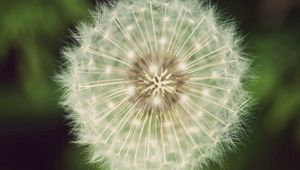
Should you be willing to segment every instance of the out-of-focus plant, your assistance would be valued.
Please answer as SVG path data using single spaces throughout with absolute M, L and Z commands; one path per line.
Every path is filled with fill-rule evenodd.
M 15 81 L 6 81 L 2 80 L 1 85 L 1 94 L 2 108 L 6 111 L 19 109 L 40 107 L 55 108 L 56 99 L 54 98 L 55 90 L 54 84 L 52 80 L 53 73 L 55 69 L 55 64 L 59 51 L 57 47 L 66 42 L 66 40 L 61 38 L 66 32 L 68 27 L 75 21 L 86 15 L 87 1 L 58 0 L 48 1 L 30 0 L 24 1 L 9 1 L 1 2 L 0 9 L 0 67 L 3 70 L 1 75 L 7 79 L 12 79 Z M 12 107 L 11 104 L 17 102 L 19 107 Z M 4 75 L 10 73 L 10 75 Z M 32 105 L 34 107 L 28 107 Z

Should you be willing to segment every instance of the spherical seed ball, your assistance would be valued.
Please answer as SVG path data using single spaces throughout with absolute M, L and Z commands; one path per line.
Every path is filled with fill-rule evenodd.
M 128 169 L 132 170 L 151 169 L 195 169 L 203 166 L 209 160 L 218 161 L 223 155 L 225 148 L 232 148 L 238 139 L 242 117 L 244 116 L 248 98 L 247 94 L 241 86 L 240 80 L 247 69 L 247 61 L 241 56 L 239 38 L 236 34 L 232 24 L 220 23 L 216 18 L 214 10 L 203 6 L 191 0 L 182 1 L 174 0 L 151 1 L 147 0 L 130 0 L 119 2 L 111 6 L 103 7 L 93 14 L 92 23 L 82 23 L 78 28 L 78 34 L 74 36 L 79 45 L 64 49 L 67 69 L 58 76 L 64 87 L 65 91 L 62 103 L 70 112 L 69 116 L 73 122 L 74 128 L 78 143 L 89 146 L 91 150 L 91 162 L 108 162 L 111 169 Z

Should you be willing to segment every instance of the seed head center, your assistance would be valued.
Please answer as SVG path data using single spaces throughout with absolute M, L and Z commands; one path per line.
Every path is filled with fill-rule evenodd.
M 160 112 L 167 111 L 174 107 L 180 98 L 180 97 L 186 90 L 185 86 L 187 78 L 186 74 L 182 68 L 182 63 L 179 59 L 172 56 L 163 56 L 147 55 L 136 59 L 133 63 L 128 73 L 131 83 L 135 89 L 135 93 L 130 97 L 131 101 L 141 108 L 146 112 Z
M 168 73 L 168 72 L 167 68 L 166 70 L 161 70 L 160 72 L 148 73 L 143 73 L 146 75 L 142 75 L 140 78 L 142 82 L 141 83 L 144 88 L 141 93 L 147 93 L 147 95 L 164 97 L 162 96 L 166 94 L 166 93 L 170 93 L 174 92 L 175 89 L 174 86 L 175 81 L 173 80 L 172 79 L 172 73 Z

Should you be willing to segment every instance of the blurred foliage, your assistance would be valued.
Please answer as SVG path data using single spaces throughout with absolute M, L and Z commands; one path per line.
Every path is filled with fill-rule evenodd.
M 75 26 L 79 21 L 88 19 L 88 8 L 93 9 L 95 4 L 101 1 L 67 0 L 26 0 L 0 1 L 0 139 L 0 169 L 21 169 L 25 170 L 34 169 L 68 170 L 97 169 L 96 165 L 86 164 L 87 158 L 84 150 L 70 143 L 73 137 L 69 135 L 70 127 L 64 119 L 64 111 L 58 108 L 58 103 L 59 98 L 58 87 L 52 79 L 61 60 L 60 50 L 65 46 L 72 43 L 70 36 L 70 30 L 75 31 Z M 300 40 L 300 3 L 295 0 L 278 1 L 274 0 L 247 0 L 243 1 L 233 0 L 217 0 L 212 2 L 228 14 L 234 17 L 240 26 L 242 34 L 246 34 L 247 51 L 249 58 L 253 59 L 251 74 L 252 78 L 246 87 L 252 92 L 256 102 L 251 111 L 252 115 L 249 123 L 253 131 L 244 140 L 244 145 L 239 146 L 236 152 L 229 153 L 225 160 L 227 164 L 224 169 L 235 170 L 295 170 L 300 169 L 300 52 L 299 44 Z M 221 169 L 217 166 L 212 165 L 212 169 Z
M 56 108 L 57 100 L 56 93 L 54 93 L 56 88 L 53 82 L 53 76 L 57 59 L 59 55 L 60 46 L 64 44 L 66 40 L 65 38 L 70 27 L 72 28 L 77 21 L 88 14 L 87 9 L 87 2 L 80 0 L 55 0 L 51 1 L 43 0 L 31 0 L 29 1 L 6 1 L 1 3 L 0 8 L 0 48 L 0 69 L 3 70 L 1 74 L 1 93 L 3 97 L 0 99 L 2 104 L 1 109 L 10 112 L 19 113 L 25 110 L 32 113 L 32 109 L 40 108 L 45 109 L 46 106 L 49 109 Z M 19 107 L 11 107 L 11 103 L 18 103 Z
M 291 118 L 299 116 L 300 96 L 300 87 L 299 89 L 300 81 L 300 51 L 299 47 L 300 33 L 296 30 L 281 30 L 283 31 L 258 35 L 254 42 L 256 46 L 256 51 L 259 58 L 256 62 L 255 69 L 261 78 L 252 89 L 258 94 L 257 97 L 262 101 L 272 101 L 272 109 L 271 107 L 266 119 L 268 120 L 266 123 L 270 131 L 275 132 L 280 130 L 285 127 Z

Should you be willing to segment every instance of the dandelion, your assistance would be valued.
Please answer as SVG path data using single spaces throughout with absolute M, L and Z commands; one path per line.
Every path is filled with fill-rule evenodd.
M 74 124 L 74 132 L 77 136 L 77 142 L 83 145 L 87 145 L 91 150 L 91 162 L 107 161 L 112 169 L 154 169 L 194 169 L 203 167 L 210 160 L 219 161 L 226 148 L 233 148 L 239 137 L 241 121 L 248 103 L 248 97 L 241 85 L 241 79 L 247 69 L 247 60 L 241 55 L 240 40 L 231 24 L 222 23 L 216 18 L 214 9 L 205 7 L 201 4 L 196 4 L 191 0 L 184 1 L 174 0 L 157 1 L 153 0 L 129 0 L 119 2 L 101 9 L 93 14 L 93 19 L 91 23 L 83 23 L 79 26 L 76 38 L 78 45 L 64 50 L 67 68 L 59 75 L 59 79 L 65 88 L 65 93 L 62 104 L 71 112 L 70 117 Z

